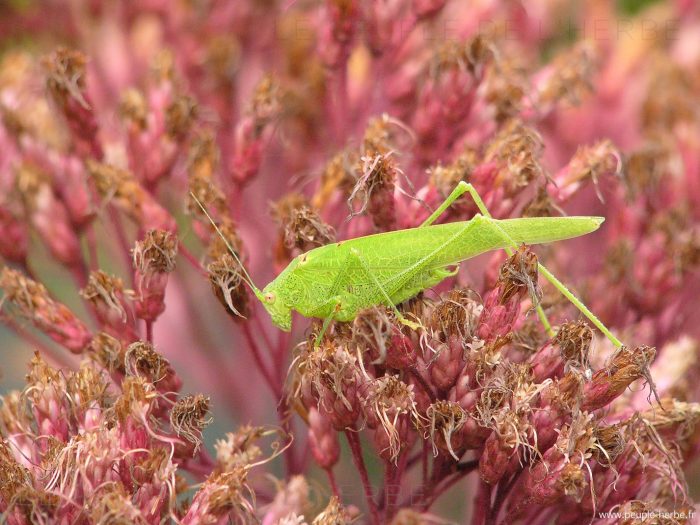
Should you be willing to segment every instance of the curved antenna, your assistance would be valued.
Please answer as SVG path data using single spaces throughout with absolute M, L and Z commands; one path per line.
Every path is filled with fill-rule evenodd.
M 197 204 L 215 229 L 218 234 L 224 242 L 228 250 L 240 266 L 242 270 L 245 283 L 252 289 L 256 296 L 260 297 L 262 293 L 258 287 L 256 287 L 242 262 L 225 236 L 199 199 L 195 195 L 191 190 L 190 193 L 191 196 Z

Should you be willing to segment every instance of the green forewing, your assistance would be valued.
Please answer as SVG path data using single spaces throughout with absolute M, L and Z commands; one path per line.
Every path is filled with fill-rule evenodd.
M 359 309 L 386 302 L 374 279 L 368 275 L 351 250 L 355 251 L 396 304 L 441 281 L 446 276 L 445 267 L 492 250 L 506 247 L 510 244 L 504 233 L 518 244 L 537 244 L 572 238 L 595 231 L 604 219 L 596 217 L 564 217 L 522 218 L 496 221 L 477 216 L 473 220 L 384 233 L 353 239 L 317 248 L 299 257 L 299 262 L 278 277 L 279 285 L 286 288 L 287 296 L 293 295 L 290 306 L 306 316 L 323 317 L 331 315 L 332 305 L 328 301 L 332 296 L 342 296 L 343 311 L 336 317 L 340 320 L 351 320 Z

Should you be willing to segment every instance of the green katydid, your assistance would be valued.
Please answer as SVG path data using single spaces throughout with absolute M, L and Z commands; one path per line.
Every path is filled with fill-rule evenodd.
M 401 322 L 416 329 L 418 325 L 402 316 L 396 305 L 454 275 L 460 262 L 488 251 L 504 249 L 510 254 L 521 244 L 545 243 L 577 237 L 596 231 L 605 218 L 592 216 L 523 218 L 502 220 L 493 219 L 472 184 L 461 181 L 435 212 L 417 228 L 388 232 L 351 239 L 315 248 L 298 256 L 271 282 L 262 291 L 255 285 L 230 245 L 229 250 L 241 266 L 244 280 L 264 306 L 276 326 L 285 331 L 291 330 L 291 311 L 295 310 L 304 316 L 325 319 L 317 343 L 321 340 L 331 320 L 352 321 L 360 310 L 381 304 L 392 308 Z M 434 225 L 434 221 L 458 198 L 465 193 L 470 194 L 481 213 L 466 221 Z M 542 265 L 538 264 L 539 271 L 549 281 L 619 348 L 622 344 L 588 308 Z M 202 204 L 192 195 L 221 237 L 225 238 Z M 551 336 L 552 330 L 540 306 L 537 313 Z

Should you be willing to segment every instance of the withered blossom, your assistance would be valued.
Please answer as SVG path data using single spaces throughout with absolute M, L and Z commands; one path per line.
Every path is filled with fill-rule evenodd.
M 84 323 L 66 306 L 54 300 L 49 294 L 48 290 L 41 284 L 8 267 L 4 267 L 0 272 L 0 288 L 4 292 L 3 297 L 4 302 L 9 306 L 20 316 L 31 321 L 39 329 L 54 340 L 74 353 L 82 353 L 90 341 L 91 335 Z
M 136 293 L 135 310 L 138 317 L 152 323 L 165 311 L 165 292 L 168 281 L 168 275 L 174 271 L 178 245 L 177 239 L 171 232 L 164 230 L 149 230 L 143 240 L 136 242 L 133 251 L 133 261 L 136 277 Z
M 193 454 L 196 454 L 202 442 L 202 430 L 211 422 L 211 418 L 207 418 L 209 411 L 209 399 L 200 394 L 186 396 L 178 400 L 170 411 L 170 423 L 177 435 L 183 437 L 194 446 Z

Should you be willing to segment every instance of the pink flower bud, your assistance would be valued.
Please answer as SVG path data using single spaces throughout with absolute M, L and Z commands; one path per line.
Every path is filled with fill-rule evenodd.
M 311 451 L 316 462 L 324 469 L 329 469 L 338 461 L 340 453 L 338 438 L 327 417 L 321 414 L 317 409 L 312 407 L 309 411 L 309 430 L 308 434 Z
M 504 335 L 511 331 L 520 311 L 520 301 L 528 294 L 534 304 L 540 300 L 542 293 L 537 284 L 538 272 L 538 264 L 536 255 L 525 247 L 520 247 L 501 267 L 496 288 L 487 293 L 476 334 L 483 339 L 490 340 L 497 336 Z
M 133 324 L 133 316 L 127 315 L 127 306 L 125 300 L 122 280 L 98 270 L 90 273 L 87 285 L 80 292 L 82 297 L 91 303 L 96 313 L 100 319 L 113 334 L 118 336 L 135 337 L 135 328 Z
M 89 174 L 93 179 L 98 190 L 103 197 L 112 199 L 118 207 L 138 224 L 142 230 L 159 229 L 174 232 L 176 228 L 175 220 L 167 210 L 160 205 L 148 191 L 140 185 L 131 172 L 110 165 L 88 160 L 86 166 Z
M 548 465 L 541 461 L 526 475 L 525 490 L 533 504 L 546 506 L 554 503 L 567 496 L 580 500 L 587 484 L 586 477 L 581 466 L 577 464 L 567 462 L 557 465 Z
M 5 298 L 16 310 L 19 315 L 32 321 L 35 326 L 55 341 L 75 353 L 82 353 L 89 343 L 92 337 L 86 326 L 64 305 L 53 300 L 44 286 L 5 266 L 0 273 L 0 287 L 5 293 Z
M 480 338 L 488 341 L 510 332 L 520 312 L 520 298 L 517 296 L 510 297 L 506 303 L 502 304 L 500 300 L 501 291 L 496 288 L 487 293 L 484 302 L 484 308 L 480 317 L 477 329 L 477 334 Z
M 91 157 L 101 158 L 103 149 L 97 139 L 98 130 L 94 115 L 87 95 L 85 73 L 87 57 L 80 52 L 63 48 L 59 48 L 43 60 L 47 75 L 47 87 L 54 101 L 59 107 L 65 117 L 72 134 L 77 153 L 85 157 Z
M 582 406 L 583 410 L 591 411 L 604 407 L 624 392 L 627 387 L 638 378 L 643 377 L 653 386 L 651 382 L 648 369 L 656 354 L 655 348 L 645 346 L 641 346 L 630 350 L 623 346 L 612 358 L 608 366 L 596 372 L 590 382 L 586 384 Z
M 580 147 L 570 161 L 554 178 L 556 184 L 549 185 L 547 188 L 550 194 L 559 203 L 564 202 L 579 190 L 584 184 L 590 180 L 598 191 L 599 181 L 604 177 L 618 174 L 622 168 L 621 155 L 609 140 L 605 140 L 588 147 Z
M 442 344 L 436 347 L 436 355 L 431 364 L 430 371 L 431 382 L 440 390 L 445 391 L 449 390 L 454 384 L 465 365 L 463 354 L 462 340 L 457 336 L 451 336 L 448 340 L 448 344 Z
M 529 361 L 532 366 L 533 378 L 535 382 L 540 383 L 549 378 L 560 376 L 564 368 L 559 349 L 552 341 L 549 341 L 531 356 Z
M 27 225 L 14 216 L 8 209 L 0 206 L 0 256 L 9 262 L 22 263 L 26 261 L 28 245 L 28 236 Z
M 168 231 L 156 230 L 149 230 L 143 241 L 138 241 L 135 245 L 133 252 L 134 266 L 136 270 L 137 298 L 135 303 L 137 316 L 149 322 L 154 322 L 165 309 L 164 297 L 169 274 L 174 270 L 177 251 L 177 238 Z
M 280 87 L 277 81 L 271 76 L 266 76 L 260 82 L 256 88 L 248 115 L 243 118 L 236 127 L 235 131 L 232 155 L 229 168 L 234 179 L 240 184 L 244 184 L 257 174 L 261 164 L 263 152 L 273 132 L 273 124 L 281 110 L 280 99 Z
M 320 27 L 320 35 L 318 51 L 326 65 L 330 67 L 338 66 L 346 59 L 355 34 L 357 22 L 359 21 L 360 9 L 359 3 L 355 0 L 326 0 L 324 8 L 322 21 Z
M 512 444 L 505 441 L 494 431 L 485 441 L 484 448 L 479 463 L 479 472 L 481 479 L 487 483 L 492 485 L 496 483 L 502 478 L 509 466 L 513 457 L 517 452 Z
M 413 0 L 412 4 L 414 12 L 418 18 L 430 18 L 434 16 L 442 10 L 446 3 L 446 0 Z
M 74 268 L 82 262 L 82 256 L 76 231 L 71 222 L 65 206 L 56 197 L 45 175 L 32 166 L 26 164 L 21 166 L 17 173 L 16 183 L 19 192 L 22 197 L 32 224 L 56 258 L 62 263 Z

